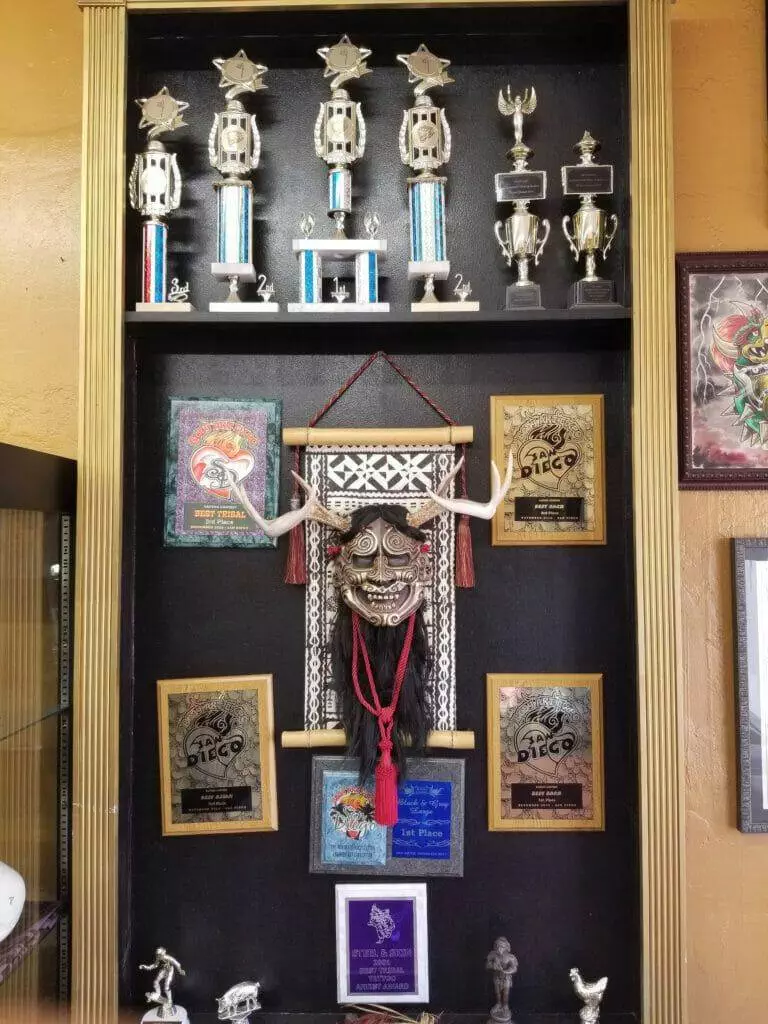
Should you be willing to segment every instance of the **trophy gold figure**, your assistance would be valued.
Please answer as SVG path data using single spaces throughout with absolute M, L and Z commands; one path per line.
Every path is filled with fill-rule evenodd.
M 617 233 L 618 219 L 615 213 L 609 216 L 594 203 L 595 195 L 613 195 L 613 164 L 596 164 L 594 157 L 601 144 L 587 130 L 574 148 L 580 157 L 579 164 L 562 166 L 563 195 L 580 195 L 580 205 L 573 217 L 565 216 L 562 223 L 564 234 L 576 261 L 585 255 L 585 276 L 570 287 L 569 308 L 595 305 L 610 305 L 615 303 L 614 281 L 599 278 L 596 272 L 597 254 L 605 260 Z
M 408 265 L 408 278 L 424 280 L 424 296 L 410 305 L 413 312 L 473 312 L 479 310 L 479 302 L 469 301 L 441 302 L 435 296 L 435 280 L 447 280 L 450 274 L 450 262 L 447 257 L 445 213 L 445 193 L 446 177 L 434 173 L 449 161 L 451 152 L 451 132 L 444 109 L 435 105 L 427 91 L 454 82 L 447 72 L 451 62 L 432 53 L 423 43 L 414 52 L 397 55 L 397 59 L 408 69 L 408 83 L 414 85 L 414 105 L 404 111 L 399 136 L 399 148 L 402 161 L 417 173 L 407 179 L 410 226 L 410 257 Z
M 531 280 L 529 270 L 531 260 L 537 267 L 550 233 L 550 223 L 529 211 L 530 202 L 546 199 L 547 181 L 546 171 L 529 170 L 528 163 L 534 151 L 522 141 L 524 116 L 533 114 L 537 105 L 537 96 L 534 87 L 513 97 L 509 84 L 505 92 L 500 90 L 497 102 L 499 113 L 513 118 L 514 144 L 506 155 L 513 161 L 513 170 L 495 174 L 496 199 L 500 203 L 513 202 L 513 213 L 503 221 L 497 221 L 493 229 L 508 267 L 517 266 L 517 281 L 506 289 L 506 309 L 541 307 L 540 285 Z
M 227 300 L 209 303 L 211 312 L 266 313 L 279 311 L 279 305 L 271 300 L 274 290 L 264 274 L 259 275 L 258 302 L 242 302 L 239 295 L 239 282 L 257 280 L 253 261 L 253 190 L 248 175 L 259 166 L 261 151 L 261 143 L 256 116 L 247 112 L 239 96 L 266 88 L 262 79 L 267 70 L 266 66 L 252 62 L 241 48 L 233 57 L 214 59 L 213 64 L 221 74 L 220 88 L 225 89 L 226 109 L 215 114 L 209 137 L 209 163 L 222 174 L 223 180 L 213 183 L 217 196 L 217 261 L 211 264 L 212 276 L 229 282 L 229 294 Z
M 381 222 L 376 214 L 367 214 L 364 221 L 367 238 L 347 238 L 346 223 L 352 212 L 352 165 L 365 154 L 366 127 L 361 104 L 353 101 L 344 85 L 371 73 L 366 63 L 371 50 L 354 45 L 346 34 L 335 45 L 321 47 L 317 52 L 325 63 L 324 78 L 330 78 L 331 98 L 321 102 L 314 130 L 315 154 L 328 165 L 328 215 L 334 222 L 335 230 L 333 239 L 312 238 L 315 220 L 311 214 L 303 214 L 300 225 L 303 237 L 292 241 L 292 249 L 297 256 L 299 269 L 299 302 L 288 304 L 288 312 L 331 313 L 335 314 L 389 312 L 389 304 L 378 300 L 379 261 L 386 258 L 387 242 L 376 237 Z M 329 297 L 335 301 L 325 301 L 323 293 L 323 260 L 336 264 L 352 264 L 355 282 L 354 301 L 348 303 L 349 289 L 339 281 L 343 274 L 332 274 L 335 286 Z
M 177 278 L 171 293 L 167 293 L 167 257 L 168 227 L 164 218 L 180 206 L 182 181 L 175 153 L 169 152 L 158 137 L 184 126 L 183 114 L 190 104 L 171 96 L 166 86 L 153 96 L 135 100 L 141 110 L 140 129 L 147 129 L 147 143 L 143 151 L 136 154 L 128 182 L 130 206 L 145 218 L 142 227 L 142 251 L 141 300 L 135 304 L 138 312 L 188 312 L 193 308 L 187 300 L 188 287 L 179 285 Z

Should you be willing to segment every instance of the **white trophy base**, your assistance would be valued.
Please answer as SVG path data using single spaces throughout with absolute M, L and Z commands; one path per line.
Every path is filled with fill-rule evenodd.
M 136 312 L 159 313 L 185 313 L 194 311 L 194 306 L 188 302 L 176 302 L 148 303 L 140 302 L 135 305 Z
M 188 1024 L 189 1018 L 186 1009 L 178 1004 L 174 1004 L 173 1014 L 160 1016 L 160 1007 L 156 1007 L 146 1012 L 141 1018 L 142 1024 Z
M 480 308 L 479 302 L 475 301 L 454 301 L 448 302 L 439 301 L 435 302 L 415 302 L 411 303 L 411 312 L 415 313 L 434 314 L 463 312 L 470 313 L 478 312 Z
M 259 302 L 238 302 L 220 301 L 209 303 L 209 311 L 216 313 L 251 314 L 274 313 L 279 312 L 280 307 L 279 303 L 258 301 Z
M 240 280 L 245 281 L 256 281 L 257 275 L 254 266 L 250 264 L 226 263 L 211 263 L 211 273 L 216 279 L 225 280 L 232 277 L 236 277 Z
M 382 261 L 386 258 L 387 248 L 387 241 L 376 239 L 319 239 L 305 238 L 299 240 L 295 239 L 291 242 L 294 254 L 304 251 L 316 252 L 327 257 L 332 260 L 344 261 L 354 259 L 359 253 L 373 252 L 378 253 Z
M 332 313 L 341 315 L 351 313 L 387 313 L 391 310 L 389 303 L 361 303 L 349 302 L 339 303 L 335 302 L 307 303 L 287 303 L 287 309 L 288 313 Z
M 446 280 L 450 274 L 450 261 L 446 260 L 444 261 L 409 261 L 407 275 L 409 280 L 431 276 L 438 280 Z

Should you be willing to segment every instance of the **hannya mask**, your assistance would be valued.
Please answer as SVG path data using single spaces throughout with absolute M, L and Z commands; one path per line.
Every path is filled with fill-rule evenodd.
M 421 531 L 407 524 L 404 510 L 392 506 L 364 510 L 364 515 L 351 535 L 346 534 L 335 560 L 334 578 L 342 599 L 350 609 L 375 626 L 396 626 L 406 619 L 422 605 L 425 596 L 424 585 L 430 578 L 429 548 Z

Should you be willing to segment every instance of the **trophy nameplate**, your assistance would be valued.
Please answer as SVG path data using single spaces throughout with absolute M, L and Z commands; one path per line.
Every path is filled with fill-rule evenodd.
M 577 165 L 564 165 L 561 169 L 563 191 L 564 195 L 578 195 L 582 194 L 603 195 L 612 195 L 614 191 L 614 170 L 613 165 L 605 164 L 579 164 Z

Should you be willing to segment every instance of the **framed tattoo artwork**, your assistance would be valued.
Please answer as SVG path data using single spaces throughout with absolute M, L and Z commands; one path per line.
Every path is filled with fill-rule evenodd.
M 406 758 L 406 775 L 398 785 L 398 821 L 393 827 L 381 826 L 374 819 L 375 803 L 373 778 L 362 784 L 359 779 L 359 760 L 336 756 L 315 756 L 312 761 L 312 805 L 310 835 L 310 873 L 396 876 L 401 875 L 461 877 L 463 873 L 464 825 L 464 760 L 452 758 Z
M 516 472 L 511 486 L 492 523 L 492 544 L 497 545 L 593 545 L 605 543 L 604 401 L 602 395 L 491 395 L 491 441 L 493 458 L 497 465 L 505 465 L 511 451 L 514 457 Z
M 680 486 L 684 488 L 760 488 L 768 486 L 768 253 L 687 253 L 677 255 L 677 284 Z
M 274 732 L 271 675 L 159 680 L 157 685 L 161 789 L 162 831 L 165 836 L 276 830 L 278 826 L 275 779 Z
M 277 515 L 280 447 L 281 405 L 280 400 L 218 400 L 174 398 L 170 400 L 169 430 L 166 466 L 164 539 L 167 546 L 207 547 L 276 547 L 277 541 L 266 536 L 257 526 L 250 509 L 267 518 Z
M 602 679 L 601 675 L 490 674 L 487 678 L 488 748 L 488 800 L 489 830 L 602 830 L 604 826 L 603 744 L 602 735 Z
M 768 832 L 768 539 L 734 539 L 733 546 L 735 609 L 736 696 L 739 768 L 739 829 L 743 832 Z
M 428 929 L 427 914 L 427 889 L 425 883 L 399 883 L 395 884 L 336 884 L 337 1001 L 341 1003 L 364 1004 L 427 1003 L 429 999 Z

